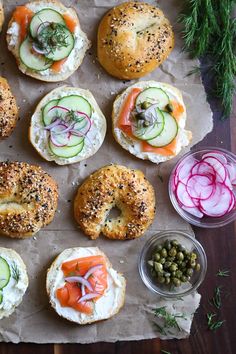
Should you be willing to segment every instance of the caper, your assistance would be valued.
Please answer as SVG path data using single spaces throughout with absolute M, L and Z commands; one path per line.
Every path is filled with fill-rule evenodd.
M 171 241 L 172 246 L 176 247 L 180 244 L 179 243 L 176 239 L 172 240 Z
M 194 269 L 190 268 L 188 270 L 187 268 L 186 274 L 191 277 L 193 274 L 193 270 Z
M 168 250 L 170 250 L 172 246 L 171 247 L 171 242 L 168 240 L 166 240 L 164 246 L 165 244 L 165 248 Z
M 182 252 L 178 252 L 177 255 L 177 259 L 181 261 L 184 259 L 184 256 Z
M 154 269 L 153 267 L 151 270 L 151 275 L 155 277 L 157 276 L 157 274 L 155 270 Z
M 169 256 L 165 259 L 168 261 L 172 262 L 176 259 L 173 257 L 172 257 Z
M 196 260 L 197 258 L 197 257 L 196 253 L 192 252 L 190 255 L 192 260 Z
M 182 274 L 182 271 L 178 270 L 176 272 L 176 278 L 181 278 Z
M 159 261 L 161 257 L 159 253 L 155 253 L 154 258 L 154 260 L 158 262 Z
M 191 267 L 194 268 L 196 267 L 196 261 L 194 260 L 190 262 Z
M 168 284 L 170 283 L 170 277 L 166 277 L 165 279 L 165 283 Z
M 162 275 L 161 277 L 158 277 L 158 282 L 162 284 L 165 283 L 165 279 Z
M 181 269 L 184 269 L 186 266 L 187 264 L 184 260 L 181 264 Z
M 187 281 L 190 281 L 191 279 L 191 277 L 189 275 L 187 278 Z
M 202 266 L 198 263 L 197 262 L 195 269 L 197 271 L 199 271 L 201 267 Z
M 154 264 L 155 263 L 151 260 L 149 260 L 148 263 L 152 268 Z
M 175 272 L 176 271 L 178 267 L 177 268 L 177 264 L 173 263 L 170 267 L 170 271 L 173 272 Z
M 183 245 L 179 244 L 178 247 L 178 251 L 182 252 L 186 250 L 186 249 Z
M 156 248 L 156 252 L 160 252 L 162 250 L 162 246 L 161 245 L 157 245 Z
M 166 260 L 166 258 L 162 257 L 164 258 L 161 258 L 159 262 L 162 264 L 164 264 Z
M 168 272 L 164 272 L 163 276 L 164 274 L 164 277 L 170 277 L 172 275 Z
M 182 282 L 186 282 L 187 281 L 187 277 L 183 275 L 182 274 L 181 278 L 180 278 Z
M 176 271 L 173 271 L 171 274 L 171 275 L 173 279 L 176 275 Z
M 154 262 L 154 267 L 156 272 L 159 272 L 163 270 L 163 268 L 162 264 L 158 263 L 159 262 Z
M 176 262 L 178 266 L 181 266 L 182 265 L 182 261 L 181 260 L 177 260 Z
M 144 119 L 143 125 L 146 127 L 150 126 L 151 123 L 149 121 L 145 120 Z
M 151 103 L 147 102 L 149 101 L 145 101 L 141 103 L 141 109 L 146 109 L 150 107 Z
M 170 261 L 166 261 L 164 264 L 164 268 L 167 269 L 171 266 L 172 263 Z
M 181 285 L 181 281 L 179 279 L 175 278 L 173 278 L 173 282 L 176 287 L 177 285 L 177 287 Z
M 173 109 L 173 104 L 172 103 L 168 103 L 165 107 L 166 111 L 170 113 L 173 112 L 174 108 Z
M 176 248 L 172 247 L 169 251 L 168 254 L 169 256 L 174 257 L 175 257 L 177 253 Z
M 166 257 L 165 258 L 167 257 L 167 251 L 164 247 L 161 252 L 162 257 Z

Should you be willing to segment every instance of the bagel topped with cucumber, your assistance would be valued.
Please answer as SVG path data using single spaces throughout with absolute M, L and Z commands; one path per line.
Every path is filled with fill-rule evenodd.
M 118 143 L 132 154 L 141 159 L 146 159 L 156 163 L 164 162 L 174 157 L 180 152 L 182 147 L 187 146 L 190 142 L 193 134 L 189 131 L 185 130 L 186 116 L 186 109 L 183 101 L 181 92 L 171 85 L 154 81 L 143 81 L 135 84 L 126 89 L 122 94 L 118 96 L 114 102 L 112 115 L 113 125 L 113 134 Z
M 16 7 L 8 26 L 7 35 L 7 41 L 9 50 L 14 54 L 20 70 L 24 73 L 39 80 L 50 82 L 62 81 L 69 77 L 81 64 L 87 50 L 91 45 L 85 33 L 81 30 L 79 20 L 76 11 L 72 8 L 67 8 L 61 3 L 55 0 L 45 1 L 47 0 L 38 0 Z
M 95 154 L 102 144 L 104 140 L 106 132 L 106 119 L 100 109 L 92 94 L 88 90 L 72 87 L 62 86 L 52 91 L 43 98 L 39 103 L 31 119 L 31 124 L 29 133 L 29 137 L 32 144 L 41 156 L 48 161 L 54 161 L 60 165 L 72 164 L 83 160 Z

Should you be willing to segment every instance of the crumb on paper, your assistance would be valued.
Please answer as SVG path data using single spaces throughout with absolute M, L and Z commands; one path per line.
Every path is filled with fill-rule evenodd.
M 122 264 L 124 263 L 124 260 L 120 260 L 119 263 Z

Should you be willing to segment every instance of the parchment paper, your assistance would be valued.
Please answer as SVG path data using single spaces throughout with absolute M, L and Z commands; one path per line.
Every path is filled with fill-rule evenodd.
M 132 340 L 157 337 L 158 333 L 153 323 L 153 316 L 150 309 L 163 303 L 144 286 L 138 274 L 137 262 L 140 252 L 147 239 L 158 231 L 169 229 L 187 230 L 192 233 L 190 226 L 177 215 L 170 203 L 167 190 L 168 176 L 178 158 L 158 166 L 154 164 L 137 159 L 122 149 L 114 140 L 111 133 L 111 115 L 112 103 L 115 95 L 133 83 L 116 80 L 105 73 L 96 60 L 96 34 L 99 21 L 107 10 L 122 1 L 110 0 L 94 0 L 64 1 L 64 3 L 77 9 L 83 29 L 94 43 L 79 70 L 65 82 L 76 86 L 90 89 L 97 100 L 107 119 L 108 129 L 104 144 L 95 156 L 78 164 L 62 167 L 44 161 L 34 150 L 28 140 L 28 129 L 31 115 L 38 101 L 52 89 L 66 83 L 48 84 L 32 79 L 20 73 L 11 54 L 6 49 L 5 34 L 10 15 L 15 6 L 15 1 L 4 0 L 6 19 L 0 42 L 0 74 L 8 79 L 20 107 L 20 121 L 11 137 L 0 143 L 0 158 L 39 164 L 55 178 L 59 184 L 60 196 L 59 206 L 53 222 L 31 239 L 17 240 L 0 237 L 0 246 L 13 248 L 23 257 L 28 269 L 30 284 L 22 303 L 10 318 L 0 321 L 0 340 L 15 342 L 21 341 L 42 343 L 57 342 L 75 342 L 86 343 L 100 341 Z M 78 185 L 92 172 L 109 163 L 120 163 L 132 168 L 141 169 L 156 189 L 157 209 L 155 221 L 146 234 L 139 239 L 130 241 L 111 241 L 101 237 L 96 241 L 91 241 L 77 228 L 72 215 L 72 202 Z M 57 254 L 66 248 L 75 246 L 98 246 L 108 255 L 115 269 L 124 273 L 127 280 L 127 292 L 125 306 L 117 316 L 96 325 L 78 326 L 59 318 L 49 305 L 45 289 L 46 270 Z M 182 90 L 188 113 L 187 128 L 193 131 L 193 146 L 212 130 L 212 116 L 200 78 L 196 76 L 185 77 L 189 70 L 198 65 L 197 61 L 189 60 L 181 50 L 182 44 L 178 32 L 177 15 L 182 4 L 180 0 L 149 1 L 160 6 L 173 24 L 176 37 L 175 49 L 163 65 L 158 69 L 141 80 L 154 79 L 172 84 Z M 190 315 L 198 305 L 200 297 L 197 295 L 175 304 L 177 312 L 180 308 Z M 169 337 L 185 337 L 189 329 Z M 23 4 L 24 0 L 19 0 L 16 5 Z M 163 177 L 164 183 L 159 180 L 158 175 Z

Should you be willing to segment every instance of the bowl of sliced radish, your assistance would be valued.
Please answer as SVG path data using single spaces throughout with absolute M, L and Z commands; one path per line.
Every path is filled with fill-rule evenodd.
M 190 223 L 199 227 L 210 228 L 221 227 L 235 220 L 236 218 L 236 156 L 232 153 L 226 150 L 219 148 L 207 148 L 205 149 L 192 151 L 184 155 L 179 161 L 172 171 L 169 182 L 169 193 L 171 202 L 178 213 L 186 220 Z

